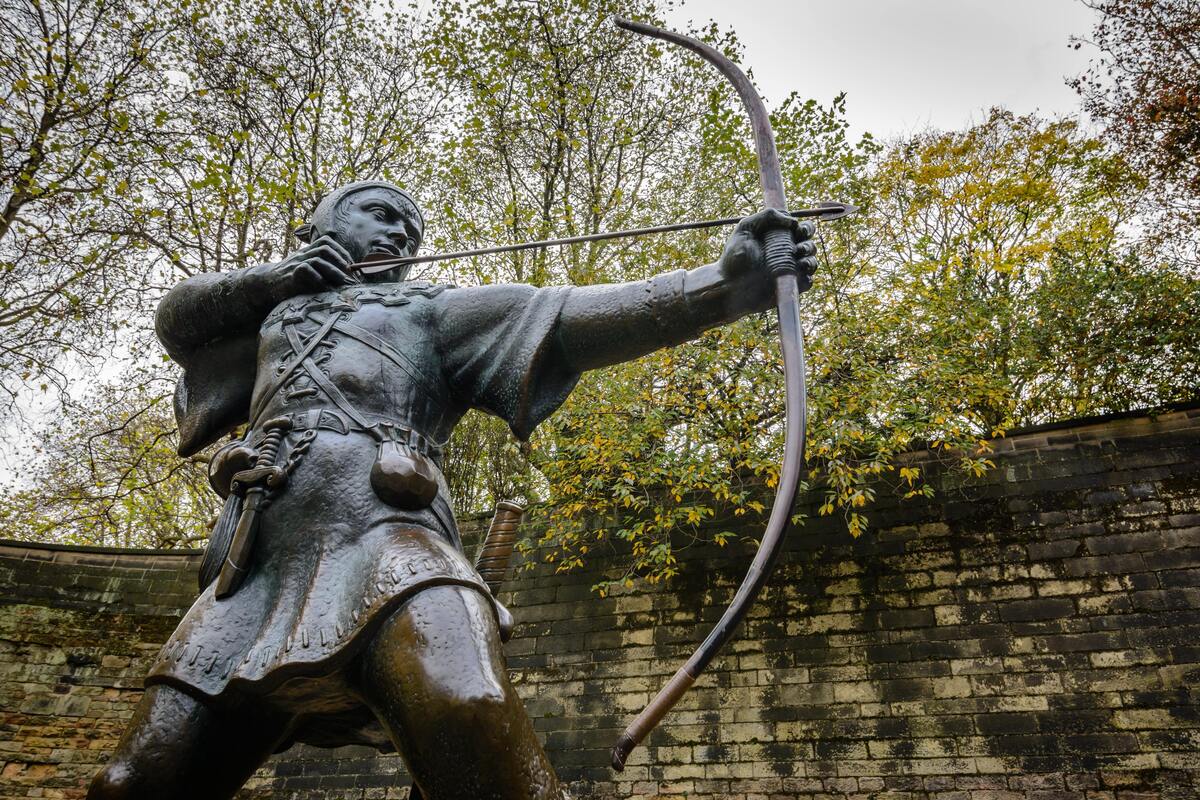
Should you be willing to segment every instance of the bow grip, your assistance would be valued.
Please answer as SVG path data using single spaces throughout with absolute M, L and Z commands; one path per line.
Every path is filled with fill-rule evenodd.
M 783 228 L 777 228 L 768 232 L 763 238 L 763 250 L 771 276 L 777 280 L 784 275 L 790 275 L 796 279 L 797 287 L 802 293 L 812 288 L 812 273 L 807 271 L 801 272 L 799 266 L 799 260 L 796 256 L 796 242 L 791 231 Z
M 797 260 L 795 256 L 795 244 L 792 229 L 776 228 L 767 231 L 764 237 L 764 253 L 767 266 L 773 276 L 777 278 L 785 274 L 798 275 Z

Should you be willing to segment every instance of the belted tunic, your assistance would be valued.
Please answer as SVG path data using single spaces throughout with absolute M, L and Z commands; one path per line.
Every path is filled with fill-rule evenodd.
M 146 684 L 165 683 L 215 700 L 254 695 L 279 705 L 343 721 L 300 731 L 295 738 L 316 743 L 389 745 L 341 674 L 379 624 L 412 593 L 433 585 L 464 585 L 489 594 L 485 584 L 465 556 L 440 472 L 440 490 L 431 507 L 414 511 L 391 507 L 374 494 L 368 478 L 379 444 L 361 424 L 397 426 L 436 462 L 438 448 L 468 408 L 482 408 L 505 420 L 522 440 L 562 402 L 578 380 L 555 344 L 556 326 L 568 289 L 510 285 L 458 288 L 411 282 L 360 286 L 286 300 L 269 313 L 260 327 L 247 442 L 254 444 L 265 420 L 286 416 L 292 423 L 280 447 L 279 464 L 292 463 L 288 482 L 263 514 L 253 553 L 253 568 L 235 594 L 218 600 L 210 583 L 162 649 Z M 186 374 L 176 407 L 186 424 L 192 402 L 211 416 L 214 399 L 195 396 L 196 386 L 223 386 L 210 377 L 189 386 Z M 227 375 L 244 374 L 245 364 L 231 357 L 225 365 Z M 210 356 L 201 366 L 219 376 L 222 365 Z
M 436 464 L 439 449 L 468 408 L 496 414 L 522 441 L 565 400 L 583 371 L 696 337 L 704 328 L 733 318 L 703 283 L 689 291 L 683 270 L 625 284 L 539 288 L 511 284 L 456 288 L 416 281 L 362 285 L 270 303 L 246 283 L 248 273 L 196 275 L 167 295 L 156 319 L 159 338 L 185 369 L 174 398 L 182 456 L 196 452 L 249 420 L 245 443 L 269 453 L 288 477 L 283 490 L 256 497 L 259 525 L 245 577 L 233 593 L 217 598 L 214 583 L 208 584 L 165 645 L 146 682 L 170 685 L 215 703 L 252 701 L 296 714 L 290 740 L 322 745 L 369 744 L 386 750 L 392 745 L 354 688 L 350 666 L 377 629 L 411 594 L 439 584 L 471 587 L 490 597 L 485 583 L 466 559 L 440 471 L 434 468 L 439 490 L 430 505 L 410 511 L 385 502 L 371 484 L 377 452 L 399 440 Z M 232 519 L 230 500 L 222 517 Z

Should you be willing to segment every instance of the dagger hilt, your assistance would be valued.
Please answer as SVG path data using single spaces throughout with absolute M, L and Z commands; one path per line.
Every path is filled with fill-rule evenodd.
M 264 492 L 281 488 L 286 482 L 287 476 L 285 470 L 275 465 L 283 436 L 292 426 L 291 420 L 285 416 L 268 420 L 263 427 L 266 433 L 264 440 L 259 447 L 254 467 L 235 473 L 231 480 L 231 491 L 243 497 L 250 489 L 261 488 Z

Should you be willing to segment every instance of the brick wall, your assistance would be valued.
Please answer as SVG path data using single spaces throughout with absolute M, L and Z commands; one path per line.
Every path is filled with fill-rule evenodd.
M 191 603 L 199 555 L 149 551 L 109 551 L 92 548 L 66 548 L 0 543 L 0 799 L 82 797 L 81 789 L 118 738 L 141 693 L 141 680 L 156 652 Z
M 777 573 L 736 640 L 619 776 L 607 769 L 608 749 L 623 727 L 694 647 L 729 600 L 753 552 L 750 546 L 688 549 L 674 586 L 599 599 L 588 591 L 601 571 L 562 576 L 534 570 L 509 582 L 505 597 L 520 623 L 509 649 L 509 668 L 559 771 L 580 797 L 794 798 L 920 800 L 1139 800 L 1200 797 L 1200 708 L 1194 687 L 1200 680 L 1200 409 L 1158 416 L 1099 420 L 1022 433 L 996 443 L 996 469 L 979 481 L 941 473 L 936 499 L 901 503 L 884 496 L 872 511 L 873 532 L 853 542 L 833 520 L 817 518 L 792 534 Z M 110 748 L 134 702 L 144 666 L 191 598 L 196 555 L 91 552 L 0 544 L 0 797 L 73 797 Z M 375 798 L 403 796 L 397 759 L 354 748 L 331 751 L 298 747 L 274 759 L 242 794 L 247 798 Z

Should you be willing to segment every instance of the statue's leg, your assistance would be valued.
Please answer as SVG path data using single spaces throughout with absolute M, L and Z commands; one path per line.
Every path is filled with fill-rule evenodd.
M 153 685 L 146 692 L 118 745 L 111 761 L 92 781 L 86 800 L 224 800 L 231 797 L 262 762 L 270 755 L 286 733 L 287 719 L 256 708 L 224 711 L 212 708 L 169 686 Z
M 386 622 L 364 653 L 362 687 L 368 703 L 380 719 L 410 769 L 425 800 L 558 800 L 561 796 L 558 782 L 521 702 L 507 678 L 498 630 L 489 601 L 476 590 L 455 586 L 439 586 L 418 593 Z

